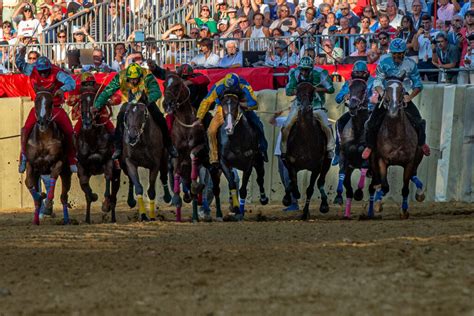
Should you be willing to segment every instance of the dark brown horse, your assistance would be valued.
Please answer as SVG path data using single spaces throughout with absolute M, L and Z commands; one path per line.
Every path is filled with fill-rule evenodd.
M 408 207 L 409 183 L 411 179 L 417 187 L 416 197 L 418 201 L 424 201 L 424 195 L 423 185 L 416 175 L 418 167 L 423 157 L 423 153 L 418 145 L 417 133 L 415 129 L 408 119 L 404 109 L 405 104 L 403 98 L 404 93 L 403 84 L 403 78 L 386 78 L 386 88 L 383 100 L 383 105 L 387 110 L 379 131 L 375 150 L 370 159 L 372 169 L 374 172 L 374 181 L 377 189 L 375 199 L 375 211 L 381 211 L 383 196 L 389 192 L 389 186 L 387 178 L 388 167 L 394 165 L 402 166 L 404 168 L 402 194 L 403 200 L 400 216 L 403 220 L 409 217 Z
M 54 121 L 53 110 L 53 95 L 51 91 L 47 90 L 36 89 L 35 107 L 35 111 L 37 122 L 34 127 L 28 138 L 26 146 L 27 167 L 26 170 L 26 186 L 29 190 L 34 200 L 35 205 L 34 224 L 39 225 L 40 219 L 39 214 L 43 198 L 46 198 L 46 208 L 48 213 L 52 213 L 52 205 L 54 198 L 54 191 L 57 178 L 60 176 L 62 185 L 61 202 L 63 207 L 64 223 L 69 224 L 68 203 L 68 195 L 71 185 L 71 172 L 67 162 L 65 149 L 64 136 Z M 47 187 L 47 195 L 40 193 L 39 182 L 41 175 L 50 175 L 49 185 Z
M 306 200 L 303 212 L 302 219 L 306 221 L 309 217 L 309 206 L 314 190 L 316 179 L 321 197 L 320 213 L 326 213 L 329 211 L 328 198 L 324 188 L 326 175 L 330 167 L 331 160 L 327 157 L 327 140 L 319 119 L 314 116 L 312 105 L 315 90 L 314 85 L 304 82 L 297 85 L 296 100 L 298 107 L 297 119 L 288 135 L 286 156 L 285 163 L 289 173 L 290 183 L 285 189 L 286 193 L 283 199 L 283 205 L 288 206 L 291 202 L 291 194 L 297 199 L 301 198 L 297 183 L 297 173 L 302 170 L 308 170 L 311 172 L 310 183 L 306 191 Z
M 155 205 L 156 191 L 155 186 L 158 173 L 161 173 L 161 181 L 166 185 L 168 168 L 167 164 L 168 154 L 163 145 L 163 138 L 161 130 L 154 121 L 148 111 L 146 97 L 142 95 L 141 100 L 136 103 L 131 103 L 125 104 L 125 115 L 123 143 L 122 165 L 128 176 L 131 184 L 133 183 L 138 202 L 140 221 L 156 220 Z M 143 196 L 144 191 L 139 178 L 138 167 L 142 167 L 149 170 L 149 186 L 147 192 L 150 202 L 149 219 L 147 216 Z M 132 187 L 130 184 L 129 191 L 129 198 Z
M 339 177 L 339 181 L 337 189 L 337 195 L 334 202 L 341 205 L 343 204 L 342 194 L 344 185 L 346 192 L 346 202 L 344 218 L 350 219 L 351 215 L 351 211 L 352 199 L 359 201 L 363 199 L 363 191 L 365 184 L 365 180 L 369 164 L 367 160 L 362 159 L 361 154 L 364 147 L 365 123 L 369 117 L 368 106 L 369 101 L 367 97 L 367 84 L 365 80 L 359 79 L 353 79 L 349 86 L 349 91 L 350 97 L 348 106 L 349 110 L 345 115 L 349 115 L 350 118 L 343 130 L 339 129 L 339 133 L 341 142 L 341 155 Z M 359 180 L 358 187 L 354 194 L 352 187 L 351 180 L 352 173 L 356 169 L 361 169 L 361 176 Z M 368 217 L 373 218 L 373 212 L 374 196 L 375 190 L 372 185 L 369 186 L 370 200 L 368 212 Z
M 253 167 L 257 174 L 257 183 L 259 187 L 260 195 L 259 201 L 262 205 L 266 205 L 269 201 L 266 195 L 264 187 L 264 162 L 258 147 L 258 138 L 257 133 L 254 128 L 247 120 L 240 105 L 239 96 L 232 94 L 226 94 L 221 99 L 221 103 L 224 119 L 224 123 L 219 129 L 218 135 L 219 151 L 219 160 L 221 168 L 228 182 L 231 195 L 232 205 L 232 215 L 238 220 L 243 218 L 245 211 L 245 200 L 247 196 L 247 187 Z M 220 177 L 218 172 L 212 172 L 213 184 L 213 191 L 216 201 L 217 212 L 220 213 L 220 193 L 219 182 Z M 243 171 L 243 175 L 239 192 L 240 198 L 240 202 L 237 195 L 237 188 L 233 168 Z
M 93 111 L 93 105 L 97 92 L 95 88 L 88 88 L 82 87 L 80 96 L 81 102 L 81 113 L 82 127 L 75 139 L 75 143 L 78 161 L 78 175 L 81 187 L 85 195 L 87 205 L 85 222 L 91 224 L 90 213 L 91 203 L 98 200 L 98 196 L 92 190 L 89 183 L 91 176 L 104 174 L 106 181 L 104 200 L 102 207 L 102 212 L 111 212 L 111 221 L 116 222 L 115 210 L 117 199 L 117 195 L 120 185 L 120 169 L 115 167 L 112 159 L 113 145 L 113 135 L 109 134 L 105 126 L 105 123 L 101 123 L 99 112 Z
M 165 80 L 164 103 L 165 111 L 174 117 L 174 122 L 171 136 L 173 143 L 179 154 L 177 158 L 173 159 L 174 183 L 174 190 L 173 204 L 177 207 L 176 212 L 176 220 L 181 222 L 181 211 L 182 203 L 180 195 L 180 184 L 182 183 L 185 188 L 191 188 L 191 195 L 193 199 L 193 210 L 192 221 L 198 221 L 198 207 L 197 194 L 202 191 L 203 184 L 198 184 L 198 179 L 200 166 L 204 163 L 208 164 L 208 151 L 206 147 L 206 133 L 203 125 L 190 126 L 196 119 L 196 110 L 192 107 L 190 99 L 191 95 L 190 90 L 179 76 L 173 73 L 169 73 Z

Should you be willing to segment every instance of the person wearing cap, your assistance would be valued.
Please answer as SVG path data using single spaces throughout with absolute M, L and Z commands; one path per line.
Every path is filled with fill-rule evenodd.
M 121 156 L 123 145 L 123 131 L 125 111 L 127 102 L 139 102 L 143 94 L 148 101 L 147 108 L 153 120 L 161 130 L 163 135 L 163 144 L 168 150 L 171 156 L 176 156 L 176 152 L 172 145 L 165 118 L 156 103 L 162 96 L 159 86 L 152 73 L 148 70 L 135 63 L 131 63 L 126 69 L 117 73 L 101 94 L 97 98 L 94 105 L 100 111 L 103 107 L 114 94 L 116 92 L 120 90 L 122 95 L 122 106 L 117 117 L 117 127 L 115 130 L 115 151 L 112 158 L 117 159 Z
M 304 82 L 310 82 L 315 88 L 315 92 L 313 99 L 313 113 L 320 118 L 323 123 L 322 128 L 328 140 L 327 144 L 328 158 L 333 158 L 335 144 L 325 107 L 326 94 L 333 94 L 335 91 L 332 80 L 327 70 L 314 66 L 314 60 L 308 56 L 303 56 L 299 62 L 298 67 L 291 69 L 288 75 L 288 81 L 285 90 L 287 96 L 295 96 L 297 91 L 298 84 Z M 287 140 L 292 127 L 296 121 L 299 107 L 295 98 L 292 104 L 285 126 L 282 130 L 281 151 L 281 158 L 285 161 L 287 148 Z
M 189 7 L 190 11 L 188 13 L 185 18 L 186 23 L 192 24 L 196 24 L 200 29 L 205 24 L 208 28 L 211 34 L 217 33 L 217 24 L 215 20 L 210 16 L 210 10 L 208 6 L 206 5 L 202 5 L 201 8 L 199 17 L 193 18 L 192 19 L 193 10 L 193 6 L 195 6 L 191 3 L 190 2 Z
M 213 44 L 212 40 L 208 38 L 204 38 L 199 41 L 199 48 L 201 53 L 196 56 L 191 60 L 191 64 L 193 67 L 208 68 L 214 68 L 218 66 L 219 62 L 219 56 L 212 52 Z
M 425 132 L 426 122 L 422 118 L 417 108 L 411 100 L 422 91 L 423 86 L 417 65 L 413 59 L 405 56 L 407 49 L 406 42 L 399 38 L 395 38 L 390 44 L 390 53 L 382 56 L 376 69 L 376 76 L 374 82 L 374 93 L 369 101 L 378 105 L 379 99 L 383 97 L 386 83 L 386 78 L 400 78 L 404 77 L 410 80 L 404 80 L 405 93 L 403 98 L 405 105 L 404 110 L 410 123 L 414 126 L 418 136 L 418 143 L 424 155 L 430 156 L 430 149 L 426 142 L 426 136 Z M 386 108 L 382 106 L 376 106 L 366 124 L 366 147 L 361 155 L 364 160 L 369 158 L 376 143 L 377 135 L 386 113 Z
M 356 49 L 357 50 L 350 54 L 350 56 L 356 57 L 357 56 L 367 56 L 367 40 L 363 37 L 359 37 L 355 39 L 354 44 L 354 45 Z
M 33 88 L 44 88 L 51 91 L 53 95 L 53 119 L 64 134 L 66 147 L 67 158 L 72 172 L 77 172 L 77 163 L 75 151 L 73 144 L 73 130 L 71 121 L 62 107 L 64 99 L 64 93 L 74 90 L 76 86 L 75 80 L 69 75 L 58 67 L 51 64 L 50 60 L 46 57 L 42 56 L 33 64 L 29 64 L 25 61 L 26 47 L 23 47 L 16 57 L 16 66 L 22 73 L 30 77 L 30 81 Z M 33 107 L 29 114 L 24 126 L 21 131 L 21 150 L 19 172 L 22 173 L 26 170 L 26 157 L 25 155 L 26 143 L 31 132 L 36 123 L 36 113 Z
M 241 107 L 245 110 L 244 114 L 249 123 L 254 126 L 257 132 L 259 140 L 259 147 L 264 161 L 268 162 L 267 150 L 268 144 L 264 134 L 263 125 L 259 118 L 254 111 L 258 108 L 257 99 L 251 86 L 246 80 L 234 73 L 230 73 L 214 84 L 207 95 L 202 102 L 197 113 L 197 120 L 193 125 L 201 124 L 206 114 L 209 110 L 212 104 L 215 102 L 217 109 L 208 129 L 208 134 L 210 150 L 209 156 L 211 164 L 218 164 L 218 152 L 217 133 L 219 128 L 224 122 L 223 114 L 220 99 L 223 96 L 227 94 L 234 94 L 238 96 L 241 103 Z
M 22 10 L 22 14 L 17 14 L 19 15 L 14 16 L 14 20 L 18 20 L 22 16 L 21 20 L 17 23 L 17 37 L 20 41 L 24 37 L 35 37 L 39 36 L 38 30 L 40 25 L 40 21 L 34 17 L 34 13 L 33 8 L 29 3 L 26 2 L 21 4 L 17 11 L 18 13 Z
M 214 14 L 213 19 L 216 21 L 224 20 L 228 20 L 228 18 L 226 14 L 226 11 L 228 7 L 226 0 L 217 0 L 215 10 L 216 13 Z
M 221 19 L 223 20 L 219 20 L 218 25 L 218 30 L 219 34 L 223 34 L 227 32 L 229 27 L 229 21 L 225 19 Z
M 274 47 L 274 53 L 271 48 L 267 52 L 265 60 L 265 65 L 273 67 L 286 66 L 290 66 L 294 65 L 298 63 L 299 57 L 297 53 L 293 51 L 294 45 L 289 45 L 283 40 L 278 40 Z M 288 51 L 291 51 L 289 55 Z
M 200 38 L 203 39 L 207 38 L 208 40 L 211 36 L 211 33 L 209 27 L 206 25 L 201 25 L 199 32 Z
M 346 81 L 339 92 L 335 98 L 336 103 L 340 104 L 344 103 L 346 106 L 350 96 L 349 86 L 353 82 L 357 83 L 357 80 L 365 82 L 367 86 L 366 90 L 366 94 L 365 98 L 369 101 L 367 107 L 367 108 L 370 113 L 374 108 L 376 104 L 370 102 L 370 98 L 371 98 L 374 92 L 373 88 L 374 86 L 374 78 L 370 74 L 367 66 L 367 62 L 363 61 L 356 61 L 353 67 L 350 80 Z M 351 117 L 350 113 L 346 112 L 337 120 L 336 125 L 336 140 L 335 155 L 332 164 L 336 166 L 339 162 L 340 147 L 339 140 L 339 136 L 343 131 L 345 127 L 349 121 Z

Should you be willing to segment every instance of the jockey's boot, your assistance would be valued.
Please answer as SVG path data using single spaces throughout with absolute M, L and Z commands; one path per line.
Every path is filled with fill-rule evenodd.
M 422 145 L 421 148 L 422 151 L 425 156 L 430 156 L 431 152 L 429 145 L 425 143 L 425 144 Z
M 369 158 L 372 152 L 372 149 L 370 147 L 366 147 L 363 152 L 362 155 L 362 159 L 366 160 L 367 159 Z
M 335 166 L 339 164 L 340 159 L 339 154 L 335 153 L 334 156 L 334 158 L 332 160 L 332 166 Z

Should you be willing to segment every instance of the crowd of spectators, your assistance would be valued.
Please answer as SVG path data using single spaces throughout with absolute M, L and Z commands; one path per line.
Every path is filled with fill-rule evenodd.
M 28 44 L 33 52 L 36 43 L 51 43 L 53 53 L 53 62 L 65 68 L 74 68 L 68 64 L 71 53 L 86 49 L 92 50 L 93 64 L 79 66 L 83 69 L 98 71 L 116 71 L 122 69 L 136 57 L 142 60 L 146 57 L 164 63 L 171 64 L 187 62 L 196 67 L 236 67 L 249 66 L 244 60 L 244 51 L 264 52 L 253 65 L 265 65 L 273 67 L 294 65 L 305 55 L 311 55 L 317 64 L 333 64 L 350 63 L 358 59 L 365 59 L 369 63 L 377 63 L 381 56 L 388 51 L 390 40 L 397 37 L 406 40 L 408 49 L 406 55 L 416 61 L 424 79 L 439 80 L 437 69 L 447 70 L 442 79 L 450 82 L 469 83 L 471 72 L 448 70 L 474 67 L 474 0 L 463 1 L 455 0 L 418 0 L 215 0 L 210 4 L 188 1 L 166 0 L 163 5 L 170 10 L 172 6 L 185 8 L 185 16 L 180 23 L 170 24 L 169 28 L 161 34 L 147 34 L 148 38 L 139 40 L 143 34 L 125 17 L 139 8 L 142 2 L 153 3 L 158 1 L 133 1 L 117 0 L 109 3 L 102 30 L 106 32 L 106 39 L 114 45 L 105 47 L 97 39 L 97 28 L 93 24 L 100 20 L 91 9 L 97 2 L 87 0 L 61 1 L 45 0 L 37 4 L 15 0 L 4 0 L 0 7 L 2 26 L 0 33 L 0 71 L 5 71 L 12 54 L 8 55 L 8 48 L 17 45 Z M 65 29 L 57 29 L 53 32 L 43 31 L 69 17 L 73 17 L 82 12 L 92 14 L 83 25 L 70 25 L 65 23 Z

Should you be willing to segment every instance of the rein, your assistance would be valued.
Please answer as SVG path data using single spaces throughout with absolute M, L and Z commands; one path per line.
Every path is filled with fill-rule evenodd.
M 49 118 L 47 118 L 48 123 L 49 122 L 52 122 L 59 114 L 59 112 L 57 112 L 53 117 L 52 112 L 52 110 Z M 53 94 L 49 91 L 38 91 L 37 93 L 36 91 L 36 96 L 40 95 L 41 94 L 47 94 L 52 96 L 53 98 Z M 35 110 L 35 117 L 37 121 L 38 119 L 38 118 Z

